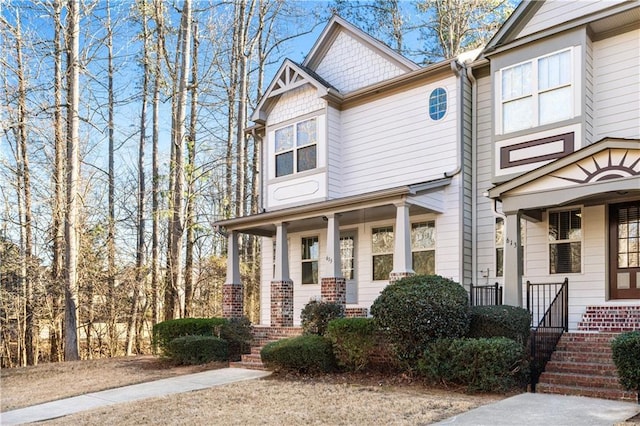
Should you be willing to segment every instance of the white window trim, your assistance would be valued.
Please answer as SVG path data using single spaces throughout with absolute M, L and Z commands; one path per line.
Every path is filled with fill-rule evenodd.
M 550 276 L 567 275 L 571 275 L 575 276 L 584 274 L 584 257 L 585 259 L 584 250 L 585 245 L 584 242 L 585 227 L 584 212 L 584 206 L 581 205 L 577 206 L 568 206 L 561 208 L 547 210 L 545 236 L 547 241 L 546 258 L 547 272 Z M 573 211 L 574 210 L 580 210 L 581 218 L 580 239 L 568 239 L 549 241 L 549 220 L 552 213 Z M 581 247 L 580 264 L 580 272 L 560 272 L 552 273 L 550 269 L 551 261 L 550 248 L 553 243 L 555 245 L 563 243 L 573 243 L 575 242 L 579 242 Z
M 427 110 L 427 114 L 431 122 L 441 122 L 446 119 L 449 113 L 450 99 L 450 94 L 448 89 L 444 86 L 438 86 L 433 88 L 429 91 L 427 101 L 428 101 Z M 440 89 L 444 90 L 446 98 L 445 105 L 445 110 L 443 115 L 440 119 L 435 119 L 431 117 L 431 96 L 436 89 Z
M 300 249 L 301 271 L 300 284 L 306 286 L 311 285 L 315 285 L 320 284 L 320 273 L 321 275 L 320 266 L 320 256 L 321 258 L 320 250 L 321 246 L 320 243 L 320 239 L 319 235 L 310 235 L 306 236 L 300 236 Z M 318 278 L 318 282 L 312 283 L 302 283 L 303 277 L 303 269 L 302 265 L 305 263 L 312 263 L 317 262 Z M 304 246 L 303 241 L 306 239 L 313 239 L 314 237 L 318 243 L 318 257 L 316 258 L 304 259 Z
M 415 222 L 411 222 L 410 227 L 411 232 L 414 225 L 418 224 L 427 223 L 425 224 L 433 223 L 434 235 L 434 244 L 433 248 L 419 249 L 414 249 L 413 244 L 411 244 L 411 252 L 413 256 L 413 253 L 424 252 L 432 251 L 434 254 L 434 273 L 436 273 L 435 266 L 437 263 L 437 250 L 436 252 L 437 244 L 437 236 L 436 219 L 425 219 L 423 220 L 416 220 Z M 413 262 L 413 257 L 412 259 L 412 268 L 414 267 Z
M 396 232 L 394 224 L 381 224 L 379 225 L 372 225 L 370 229 L 370 238 L 369 238 L 371 246 L 371 265 L 370 269 L 371 273 L 371 282 L 379 282 L 388 281 L 389 277 L 385 279 L 379 280 L 374 279 L 374 257 L 380 255 L 389 255 L 395 256 L 393 247 L 390 252 L 378 253 L 374 252 L 373 239 L 374 231 L 381 228 L 390 228 L 393 233 L 394 243 L 395 248 L 395 239 L 396 237 L 395 232 Z
M 325 163 L 324 158 L 325 135 L 324 122 L 324 115 L 308 115 L 285 122 L 273 127 L 269 132 L 268 144 L 269 164 L 269 179 L 285 179 L 305 173 L 313 172 L 324 167 Z M 297 151 L 298 149 L 314 145 L 315 144 L 309 144 L 301 146 L 297 146 L 297 124 L 314 119 L 316 123 L 316 167 L 300 172 L 297 171 Z M 293 131 L 294 139 L 292 149 L 280 152 L 276 152 L 275 139 L 275 132 L 287 127 L 293 127 Z M 276 156 L 290 151 L 293 151 L 293 173 L 276 177 Z
M 543 93 L 563 87 L 571 87 L 573 103 L 569 116 L 566 120 L 574 118 L 581 114 L 581 71 L 582 67 L 581 62 L 581 51 L 580 46 L 573 46 L 565 48 L 504 67 L 496 72 L 494 83 L 495 89 L 495 135 L 502 135 L 524 131 L 544 125 L 549 125 L 554 123 L 539 124 L 539 94 Z M 515 130 L 508 132 L 504 132 L 503 127 L 503 104 L 505 103 L 502 98 L 502 75 L 503 71 L 522 65 L 527 63 L 532 63 L 531 80 L 532 84 L 531 91 L 533 115 L 532 123 L 532 127 Z M 569 50 L 571 57 L 572 68 L 570 73 L 571 79 L 570 84 L 556 87 L 552 89 L 538 90 L 538 60 L 561 53 Z M 511 101 L 525 98 L 529 96 L 522 96 L 508 100 Z

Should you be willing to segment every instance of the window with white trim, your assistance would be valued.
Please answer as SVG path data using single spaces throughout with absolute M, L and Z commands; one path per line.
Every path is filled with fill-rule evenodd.
M 425 275 L 430 275 L 435 274 L 435 221 L 426 221 L 411 224 L 411 239 L 412 261 L 412 268 L 416 274 Z
M 289 175 L 313 169 L 317 167 L 317 139 L 318 131 L 316 118 L 307 119 L 278 129 L 274 131 L 275 147 L 275 176 L 277 177 Z
M 446 112 L 447 108 L 447 91 L 443 88 L 439 87 L 432 91 L 429 97 L 429 115 L 431 119 L 435 121 L 439 120 L 443 118 Z
M 372 242 L 373 280 L 388 280 L 393 267 L 394 235 L 393 227 L 392 226 L 372 228 Z
M 582 225 L 582 217 L 581 209 L 570 209 L 572 210 L 554 211 L 549 213 L 548 224 L 549 252 L 549 270 L 551 274 L 570 273 L 577 273 L 581 272 Z
M 301 242 L 302 248 L 302 284 L 319 284 L 318 275 L 319 242 L 317 235 L 313 237 L 303 237 Z
M 574 117 L 573 49 L 567 49 L 500 70 L 500 101 L 502 129 L 503 134 L 564 120 Z

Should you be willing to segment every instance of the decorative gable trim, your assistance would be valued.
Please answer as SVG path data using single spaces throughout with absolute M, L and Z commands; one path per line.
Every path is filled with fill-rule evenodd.
M 327 96 L 328 92 L 336 90 L 328 83 L 311 71 L 297 64 L 289 59 L 285 59 L 260 101 L 250 119 L 259 124 L 264 124 L 273 104 L 282 94 L 302 86 L 308 84 L 314 87 L 318 90 L 318 97 Z

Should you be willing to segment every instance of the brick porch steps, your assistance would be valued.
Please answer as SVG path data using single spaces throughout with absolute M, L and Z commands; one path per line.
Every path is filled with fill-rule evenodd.
M 261 349 L 268 343 L 290 337 L 298 336 L 302 334 L 302 327 L 279 327 L 257 326 L 253 326 L 252 331 L 253 336 L 250 353 L 241 355 L 241 361 L 228 363 L 230 367 L 254 369 L 259 370 L 267 370 L 261 360 L 260 353 Z
M 611 340 L 616 337 L 617 333 L 593 333 L 578 332 L 563 334 L 536 387 L 537 392 L 546 393 L 583 396 L 619 400 L 636 401 L 636 393 L 625 391 L 619 383 L 617 371 L 612 359 L 612 352 L 610 346 Z
M 582 331 L 592 331 L 613 333 L 617 333 L 636 330 L 640 330 L 640 306 L 588 306 L 586 311 L 582 319 L 578 324 L 578 329 Z

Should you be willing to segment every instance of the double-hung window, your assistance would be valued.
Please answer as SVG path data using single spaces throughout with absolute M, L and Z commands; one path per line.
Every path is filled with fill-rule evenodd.
M 500 71 L 501 107 L 502 133 L 508 133 L 550 123 L 561 121 L 574 116 L 573 83 L 573 67 L 572 50 L 568 49 L 505 68 Z
M 393 267 L 394 234 L 392 225 L 387 227 L 372 228 L 372 240 L 373 280 L 388 280 Z
M 312 118 L 275 130 L 274 134 L 275 142 L 275 176 L 277 177 L 289 175 L 316 168 L 317 164 L 317 136 L 318 132 L 316 119 Z
M 548 223 L 550 274 L 568 273 L 577 273 L 581 272 L 582 222 L 582 216 L 580 208 L 569 210 L 550 212 Z
M 317 235 L 316 237 L 304 237 L 301 242 L 302 248 L 302 284 L 319 284 L 318 275 L 319 242 Z
M 412 260 L 412 267 L 416 274 L 427 275 L 435 274 L 435 221 L 428 221 L 424 222 L 411 224 L 411 238 Z

